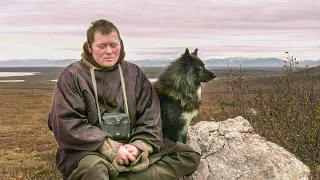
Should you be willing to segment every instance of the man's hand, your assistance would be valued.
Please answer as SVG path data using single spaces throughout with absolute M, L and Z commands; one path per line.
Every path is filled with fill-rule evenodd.
M 118 164 L 121 165 L 126 164 L 124 165 L 129 165 L 129 163 L 136 160 L 136 157 L 131 154 L 125 146 L 121 145 L 120 145 L 117 151 Z
M 130 144 L 126 144 L 125 146 L 127 150 L 134 158 L 138 158 L 142 151 L 136 147 Z

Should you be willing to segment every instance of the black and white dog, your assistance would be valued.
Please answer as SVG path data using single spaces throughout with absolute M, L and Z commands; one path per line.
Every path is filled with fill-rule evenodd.
M 163 131 L 164 137 L 176 142 L 177 140 L 186 144 L 186 136 L 190 122 L 197 114 L 199 109 L 201 98 L 201 82 L 208 82 L 212 80 L 216 77 L 215 74 L 206 69 L 204 63 L 197 55 L 198 48 L 190 54 L 187 48 L 184 54 L 173 62 L 167 68 L 160 76 L 157 82 L 155 82 L 154 87 L 160 100 L 161 110 L 161 116 L 163 123 Z

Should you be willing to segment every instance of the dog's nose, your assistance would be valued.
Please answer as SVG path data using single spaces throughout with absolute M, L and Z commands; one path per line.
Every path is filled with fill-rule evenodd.
M 213 78 L 213 79 L 216 78 L 216 75 L 213 73 L 212 72 Z

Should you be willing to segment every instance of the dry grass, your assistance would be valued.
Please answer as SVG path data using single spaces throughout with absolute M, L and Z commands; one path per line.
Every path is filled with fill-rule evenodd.
M 312 179 L 320 179 L 320 160 L 320 126 L 319 105 L 320 89 L 319 72 L 301 68 L 295 65 L 299 64 L 293 58 L 288 58 L 287 64 L 283 67 L 283 74 L 271 77 L 244 77 L 241 69 L 228 69 L 227 78 L 222 80 L 224 87 L 223 89 L 219 88 L 219 82 L 217 85 L 218 93 L 215 93 L 216 100 L 218 101 L 217 106 L 220 112 L 218 114 L 223 117 L 222 120 L 229 117 L 241 115 L 248 120 L 258 134 L 275 143 L 283 147 L 295 155 L 311 169 L 312 175 Z M 227 92 L 223 91 L 224 88 Z
M 55 167 L 55 155 L 57 147 L 53 134 L 47 127 L 47 120 L 51 107 L 54 91 L 55 83 L 47 80 L 50 79 L 56 79 L 59 73 L 53 74 L 47 75 L 27 77 L 28 81 L 21 83 L 0 83 L 0 139 L 0 179 L 54 179 L 61 179 L 61 175 Z M 217 104 L 216 94 L 225 94 L 227 85 L 225 79 L 215 79 L 214 81 L 203 85 L 203 97 L 198 117 L 192 122 L 193 124 L 199 121 L 215 119 L 223 119 L 218 105 Z M 262 84 L 267 90 L 272 80 L 267 76 L 265 77 L 254 77 L 248 78 L 252 86 L 258 88 Z M 161 72 L 162 70 L 158 70 L 150 69 L 151 72 Z M 157 75 L 148 73 L 146 74 L 152 78 Z M 220 77 L 219 73 L 215 73 Z
M 0 88 L 0 100 L 1 104 L 0 109 L 0 120 L 1 124 L 0 129 L 0 171 L 1 169 L 0 179 L 15 179 L 19 180 L 24 179 L 61 179 L 61 176 L 59 172 L 55 167 L 55 155 L 57 146 L 52 133 L 47 126 L 47 118 L 50 111 L 54 92 L 53 90 L 34 89 L 32 90 L 20 88 L 18 89 L 6 89 L 8 85 L 2 85 Z M 210 120 L 211 114 L 216 112 L 211 105 L 211 100 L 205 97 L 198 117 Z M 16 84 L 9 84 L 9 86 L 19 86 Z M 205 93 L 205 96 L 210 96 L 210 93 Z
M 1 104 L 0 109 L 1 114 L 0 115 L 1 124 L 0 133 L 1 140 L 0 145 L 0 168 L 1 172 L 0 179 L 61 179 L 60 173 L 56 169 L 54 165 L 55 159 L 55 154 L 57 147 L 53 135 L 47 127 L 47 118 L 50 108 L 53 95 L 53 91 L 33 90 L 14 90 L 0 89 L 0 100 Z

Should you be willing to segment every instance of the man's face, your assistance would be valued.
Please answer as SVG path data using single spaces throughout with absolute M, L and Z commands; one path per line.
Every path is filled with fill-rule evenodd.
M 120 41 L 118 36 L 116 32 L 112 31 L 110 34 L 106 34 L 104 35 L 97 31 L 94 35 L 94 40 L 91 49 L 89 46 L 89 52 L 93 54 L 92 55 L 94 59 L 100 66 L 105 67 L 112 67 L 115 65 L 119 58 L 121 45 L 120 46 Z

